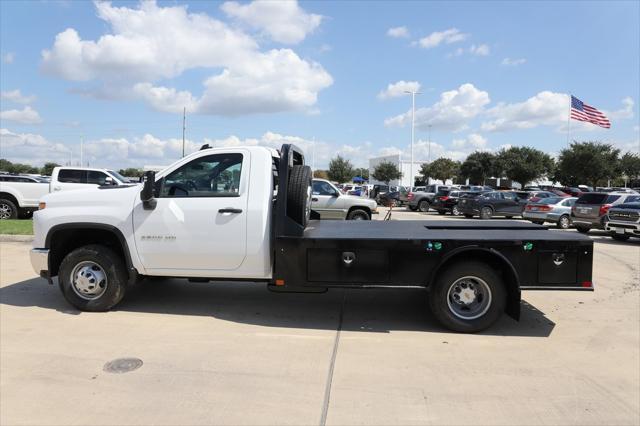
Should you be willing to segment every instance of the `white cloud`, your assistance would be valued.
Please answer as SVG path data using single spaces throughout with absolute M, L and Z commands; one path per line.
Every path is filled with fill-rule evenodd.
M 23 124 L 38 124 L 42 122 L 42 120 L 38 112 L 27 105 L 26 107 L 21 110 L 5 110 L 0 112 L 0 119 L 5 120 L 12 121 Z
M 287 44 L 296 44 L 302 41 L 319 26 L 322 20 L 321 15 L 307 13 L 299 7 L 298 2 L 294 1 L 255 1 L 245 5 L 234 1 L 224 2 L 220 8 L 229 16 L 267 35 L 274 41 Z
M 17 103 L 24 104 L 29 104 L 35 101 L 36 97 L 35 95 L 27 96 L 22 95 L 20 89 L 9 91 L 5 91 L 0 93 L 0 99 L 6 100 Z
M 410 36 L 409 30 L 404 26 L 401 26 L 397 27 L 389 28 L 387 32 L 387 36 L 394 38 L 409 38 Z
M 2 146 L 2 156 L 12 161 L 19 162 L 23 162 L 36 165 L 41 165 L 48 161 L 53 161 L 62 162 L 69 159 L 69 149 L 62 144 L 49 141 L 41 135 L 26 133 L 14 133 L 5 128 L 0 128 L 0 146 Z
M 424 130 L 430 125 L 434 128 L 457 131 L 462 130 L 468 126 L 468 122 L 483 112 L 485 107 L 490 101 L 489 94 L 485 91 L 479 90 L 473 84 L 467 83 L 462 85 L 457 89 L 445 92 L 440 95 L 440 100 L 431 106 L 424 108 L 420 108 L 416 110 L 416 126 Z M 385 120 L 385 126 L 403 126 L 411 123 L 411 110 L 399 115 Z
M 518 66 L 523 64 L 527 62 L 525 58 L 516 58 L 512 59 L 507 57 L 502 60 L 501 65 L 508 66 Z
M 486 148 L 487 143 L 487 139 L 481 135 L 476 133 L 468 134 L 467 138 L 461 139 L 454 139 L 452 142 L 452 146 L 455 148 L 471 148 L 477 150 L 481 150 Z
M 419 46 L 427 49 L 436 47 L 442 43 L 449 44 L 464 41 L 469 35 L 461 32 L 455 28 L 451 28 L 444 31 L 438 32 L 434 32 L 418 41 Z
M 82 40 L 76 31 L 70 28 L 58 34 L 51 49 L 42 51 L 42 67 L 45 72 L 73 81 L 101 80 L 103 84 L 99 91 L 115 97 L 137 96 L 161 111 L 177 112 L 190 105 L 193 113 L 233 115 L 307 109 L 316 104 L 318 92 L 331 85 L 333 80 L 320 64 L 302 59 L 291 49 L 260 50 L 257 41 L 247 34 L 205 14 L 188 13 L 185 6 L 160 7 L 153 1 L 141 3 L 138 8 L 116 7 L 104 2 L 96 3 L 98 16 L 110 26 L 111 33 L 103 35 L 97 40 Z M 308 31 L 318 19 L 303 12 L 295 2 L 267 2 L 243 6 L 226 2 L 224 8 L 236 15 L 249 17 L 259 10 L 279 10 L 284 14 L 264 31 L 271 31 L 271 36 L 292 41 L 300 36 L 298 25 Z M 200 97 L 186 91 L 155 84 L 159 80 L 175 78 L 192 69 L 212 69 L 217 73 L 204 81 L 204 91 Z M 90 93 L 93 89 L 78 89 Z
M 420 83 L 416 81 L 406 81 L 402 80 L 395 83 L 390 83 L 385 90 L 378 93 L 377 97 L 383 100 L 403 96 L 407 94 L 404 92 L 418 92 L 421 87 Z
M 569 94 L 543 91 L 525 101 L 510 104 L 500 103 L 486 112 L 487 116 L 494 119 L 481 124 L 482 131 L 502 131 L 516 129 L 526 129 L 541 126 L 556 126 L 559 131 L 566 132 L 569 103 Z M 622 100 L 623 108 L 612 112 L 601 110 L 612 120 L 632 118 L 634 102 L 632 98 L 627 97 Z M 571 131 L 596 131 L 602 128 L 589 123 L 571 120 Z
M 567 120 L 569 100 L 568 94 L 543 91 L 530 98 L 523 102 L 514 103 L 508 104 L 504 103 L 500 103 L 487 111 L 487 115 L 494 119 L 481 124 L 482 131 L 501 131 L 515 129 L 524 129 L 536 127 L 540 125 L 560 125 Z
M 488 56 L 490 52 L 490 47 L 486 44 L 482 44 L 478 45 L 472 44 L 469 49 L 469 53 L 476 56 Z
M 14 62 L 15 58 L 15 56 L 13 52 L 8 52 L 3 55 L 2 56 L 2 62 L 6 64 L 11 64 Z
M 607 117 L 613 120 L 622 119 L 628 119 L 633 118 L 634 114 L 634 100 L 630 97 L 625 97 L 622 101 L 624 107 L 618 110 L 609 112 L 605 110 L 604 112 Z

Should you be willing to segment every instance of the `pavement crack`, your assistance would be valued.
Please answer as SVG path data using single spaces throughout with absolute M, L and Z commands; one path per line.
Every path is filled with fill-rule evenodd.
M 332 353 L 331 355 L 329 368 L 326 382 L 321 417 L 320 422 L 320 426 L 325 426 L 330 402 L 331 391 L 334 369 L 339 344 L 343 321 L 344 309 L 347 291 L 346 288 L 343 292 L 343 296 L 340 308 L 338 322 Z

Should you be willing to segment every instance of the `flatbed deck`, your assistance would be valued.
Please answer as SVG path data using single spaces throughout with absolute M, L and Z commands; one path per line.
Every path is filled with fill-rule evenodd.
M 583 242 L 591 245 L 591 240 L 583 235 L 571 232 L 558 232 L 539 225 L 509 220 L 500 220 L 486 221 L 465 219 L 458 221 L 423 221 L 419 220 L 405 221 L 310 221 L 303 235 L 303 239 L 325 240 L 451 240 L 498 241 L 552 241 L 557 242 L 564 241 L 576 243 Z

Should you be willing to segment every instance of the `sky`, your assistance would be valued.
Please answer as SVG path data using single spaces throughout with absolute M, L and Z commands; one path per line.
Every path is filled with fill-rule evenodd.
M 640 1 L 499 2 L 373 1 L 166 2 L 12 1 L 0 0 L 0 158 L 39 165 L 47 161 L 78 164 L 82 150 L 83 165 L 120 168 L 170 164 L 182 156 L 182 115 L 186 108 L 186 152 L 192 152 L 207 142 L 213 146 L 262 145 L 276 147 L 291 141 L 306 150 L 307 162 L 324 169 L 337 153 L 366 168 L 370 157 L 400 153 L 406 161 L 410 158 L 411 128 L 411 96 L 404 92 L 416 91 L 414 160 L 421 161 L 443 157 L 461 160 L 475 150 L 497 151 L 508 146 L 530 146 L 555 155 L 571 140 L 595 140 L 613 144 L 623 151 L 639 152 L 640 52 Z M 604 112 L 612 122 L 611 130 L 568 119 L 569 93 Z

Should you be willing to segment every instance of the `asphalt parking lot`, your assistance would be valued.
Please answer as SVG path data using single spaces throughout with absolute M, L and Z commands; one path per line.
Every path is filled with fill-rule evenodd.
M 0 242 L 0 421 L 1 425 L 28 424 L 66 425 L 283 424 L 408 424 L 591 425 L 640 423 L 640 240 L 621 243 L 595 232 L 594 274 L 595 292 L 524 292 L 520 323 L 504 316 L 493 328 L 476 335 L 453 334 L 441 328 L 427 312 L 422 291 L 336 290 L 321 294 L 273 294 L 260 285 L 237 283 L 189 283 L 179 280 L 151 280 L 135 288 L 115 311 L 104 313 L 82 313 L 67 305 L 57 288 L 34 276 L 28 260 L 29 243 Z M 123 357 L 139 358 L 144 364 L 134 371 L 118 375 L 104 370 L 105 363 Z M 394 211 L 393 219 L 443 219 L 435 213 L 424 214 Z

